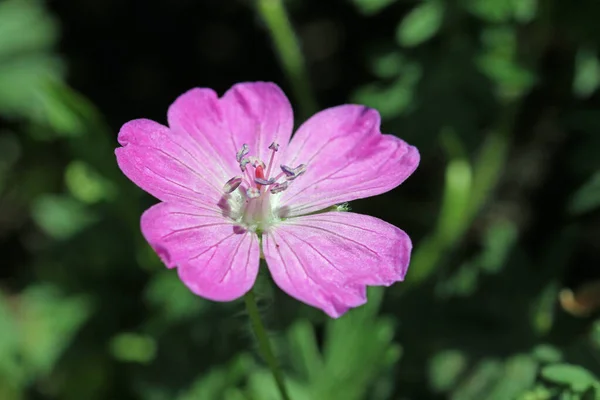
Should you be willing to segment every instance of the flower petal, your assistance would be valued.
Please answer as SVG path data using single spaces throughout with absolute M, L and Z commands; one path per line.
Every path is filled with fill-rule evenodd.
M 181 279 L 195 294 L 216 301 L 229 301 L 240 297 L 253 287 L 258 271 L 260 252 L 257 234 L 243 230 L 219 214 L 183 204 L 159 203 L 146 211 L 142 216 L 141 225 L 143 235 L 169 268 L 177 267 Z
M 281 194 L 280 207 L 283 216 L 295 216 L 317 211 L 338 203 L 376 195 L 390 190 L 402 183 L 416 168 L 419 162 L 419 153 L 415 147 L 392 135 L 382 135 L 380 131 L 380 116 L 376 110 L 356 105 L 346 105 L 328 109 L 316 114 L 301 126 L 293 138 L 287 150 L 285 159 L 286 165 L 295 167 L 298 163 L 308 164 L 305 174 L 294 181 L 286 191 Z
M 404 279 L 409 264 L 412 245 L 409 237 L 401 230 L 379 219 L 364 215 L 346 212 L 328 212 L 319 214 L 291 218 L 272 228 L 263 235 L 263 252 L 274 280 L 279 287 L 294 298 L 321 309 L 335 319 L 351 308 L 364 304 L 366 300 L 366 285 L 380 285 L 387 286 Z
M 240 172 L 235 156 L 244 143 L 249 145 L 250 155 L 257 156 L 266 163 L 270 154 L 268 147 L 274 140 L 284 148 L 287 146 L 293 129 L 293 112 L 288 99 L 279 87 L 271 82 L 237 83 L 219 99 L 212 89 L 193 89 L 183 94 L 173 103 L 168 112 L 169 126 L 176 132 L 187 132 L 206 150 L 207 155 L 218 158 L 222 168 L 229 171 L 229 178 Z
M 145 119 L 138 119 L 126 123 L 121 129 L 118 136 L 118 141 L 123 146 L 115 150 L 118 164 L 125 175 L 144 190 L 163 201 L 185 202 L 193 204 L 198 202 L 216 205 L 223 194 L 222 188 L 224 181 L 213 175 L 205 173 L 202 162 L 196 155 L 187 137 L 180 135 L 175 135 L 166 127 L 153 121 Z

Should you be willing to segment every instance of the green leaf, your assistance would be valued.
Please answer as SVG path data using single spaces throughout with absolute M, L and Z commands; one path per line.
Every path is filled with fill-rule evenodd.
M 393 78 L 399 75 L 408 64 L 407 59 L 397 52 L 389 52 L 391 53 L 381 54 L 376 56 L 371 60 L 370 66 L 373 74 L 380 78 Z
M 63 351 L 70 343 L 73 336 L 90 315 L 91 309 L 89 302 L 85 297 L 63 297 L 56 287 L 48 285 L 40 285 L 28 288 L 21 294 L 21 302 L 22 312 L 20 316 L 19 323 L 21 333 L 22 353 L 25 364 L 29 366 L 35 372 L 43 375 L 49 373 Z
M 381 11 L 388 6 L 396 2 L 396 0 L 353 0 L 353 2 L 358 9 L 365 15 L 372 15 L 377 13 Z
M 40 94 L 49 80 L 56 79 L 62 75 L 62 65 L 58 59 L 49 54 L 50 48 L 57 40 L 57 27 L 55 23 L 47 14 L 39 1 L 8 0 L 0 3 L 0 113 L 10 117 L 23 117 L 36 118 L 40 105 Z
M 186 390 L 175 399 L 180 400 L 215 399 L 232 398 L 239 397 L 239 393 L 232 389 L 241 383 L 242 379 L 252 372 L 262 375 L 266 374 L 265 382 L 273 382 L 272 376 L 268 373 L 262 372 L 261 368 L 256 372 L 257 368 L 252 359 L 246 354 L 241 354 L 226 366 L 220 366 L 213 368 L 207 373 L 201 376 Z M 257 397 L 261 399 L 267 399 L 267 397 Z M 275 390 L 274 384 L 272 384 Z
M 323 367 L 323 361 L 317 345 L 317 339 L 313 327 L 309 321 L 305 320 L 299 320 L 290 329 L 288 333 L 291 357 L 293 364 L 298 371 L 309 381 L 313 381 L 322 375 Z
M 574 194 L 571 199 L 568 206 L 568 211 L 574 215 L 580 215 L 592 211 L 600 206 L 600 172 L 597 172 L 582 186 Z
M 515 20 L 521 23 L 527 23 L 532 21 L 536 16 L 537 11 L 538 7 L 538 0 L 513 0 L 513 11 Z
M 11 306 L 9 297 L 0 291 L 0 375 L 7 378 L 17 386 L 23 385 L 23 371 L 18 352 L 20 341 L 20 333 L 14 317 L 10 310 Z
M 34 220 L 43 231 L 50 236 L 56 239 L 63 240 L 71 237 L 95 221 L 96 217 L 81 203 L 69 197 L 48 194 L 38 197 L 33 204 L 31 212 Z
M 0 58 L 4 58 L 18 54 L 22 54 L 47 49 L 55 43 L 57 39 L 57 27 L 55 22 L 48 15 L 40 5 L 40 2 L 32 1 L 8 0 L 0 3 Z
M 556 363 L 562 360 L 562 353 L 556 347 L 549 345 L 545 344 L 541 344 L 536 346 L 533 351 L 533 355 L 536 359 L 542 363 Z
M 506 22 L 512 17 L 514 4 L 508 0 L 469 0 L 466 6 L 468 11 L 482 19 L 489 22 Z
M 408 111 L 413 99 L 414 89 L 421 76 L 421 70 L 419 66 L 415 64 L 409 64 L 404 67 L 400 76 L 391 84 L 381 84 L 379 83 L 366 85 L 358 89 L 353 96 L 353 101 L 372 107 L 378 110 L 383 118 L 392 118 L 402 114 Z
M 145 364 L 151 362 L 154 358 L 156 354 L 156 343 L 153 337 L 145 335 L 133 333 L 122 333 L 112 338 L 110 345 L 111 352 L 115 358 L 121 361 L 139 363 Z
M 499 360 L 491 359 L 485 359 L 478 363 L 473 372 L 463 379 L 459 386 L 454 392 L 452 398 L 454 400 L 477 400 L 486 399 L 490 390 L 502 375 L 503 371 L 503 364 Z
M 369 300 L 366 305 L 352 310 L 337 320 L 330 320 L 327 325 L 324 347 L 324 370 L 318 381 L 313 384 L 313 398 L 355 400 L 362 399 L 370 386 L 378 382 L 377 378 L 382 376 L 383 372 L 399 360 L 401 353 L 401 348 L 393 342 L 394 330 L 392 320 L 376 317 L 382 298 L 383 292 L 382 288 L 369 288 L 368 293 Z
M 436 392 L 446 392 L 452 389 L 458 382 L 458 380 L 468 366 L 468 361 L 464 354 L 457 350 L 446 350 L 435 354 L 429 363 L 429 379 L 432 389 Z
M 573 84 L 573 91 L 575 95 L 581 98 L 586 98 L 593 94 L 597 90 L 600 85 L 600 62 L 594 51 L 586 48 L 582 48 L 577 52 L 575 67 L 575 74 Z
M 519 354 L 511 357 L 505 361 L 503 374 L 496 384 L 486 397 L 486 399 L 493 400 L 505 400 L 514 399 L 519 395 L 534 385 L 536 379 L 538 364 L 530 355 Z
M 559 364 L 555 364 L 544 367 L 541 372 L 541 376 L 546 380 L 558 384 L 567 385 L 576 392 L 583 392 L 585 391 L 597 382 L 597 378 L 590 372 L 581 366 L 564 363 Z
M 399 44 L 406 47 L 414 47 L 432 38 L 439 30 L 442 24 L 445 10 L 442 1 L 432 0 L 426 1 L 409 12 L 398 26 L 396 33 L 396 38 Z
M 196 315 L 203 310 L 208 303 L 196 296 L 183 285 L 178 276 L 170 271 L 165 270 L 156 273 L 146 288 L 145 293 L 145 297 L 149 304 L 159 310 L 162 317 L 169 321 L 178 321 Z M 151 256 L 156 257 L 153 251 Z M 144 251 L 150 248 L 144 247 Z
M 114 198 L 115 193 L 115 188 L 113 184 L 100 175 L 89 165 L 82 161 L 75 160 L 68 165 L 65 171 L 65 182 L 72 195 L 77 199 L 85 203 L 91 204 L 96 203 L 102 200 Z

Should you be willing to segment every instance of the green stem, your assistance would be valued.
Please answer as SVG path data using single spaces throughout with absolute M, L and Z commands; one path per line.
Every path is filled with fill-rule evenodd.
M 298 40 L 294 32 L 283 4 L 282 0 L 257 0 L 257 8 L 268 28 L 271 38 L 274 43 L 281 64 L 290 82 L 301 111 L 302 117 L 306 118 L 313 114 L 317 109 L 317 105 L 313 94 L 310 89 L 308 74 L 306 68 L 305 61 L 302 54 Z
M 246 306 L 252 325 L 252 327 L 258 341 L 260 352 L 267 363 L 272 373 L 275 380 L 281 396 L 282 400 L 291 400 L 286 390 L 283 378 L 283 375 L 271 347 L 267 333 L 261 320 L 260 314 L 258 309 L 254 293 L 251 289 L 244 297 Z

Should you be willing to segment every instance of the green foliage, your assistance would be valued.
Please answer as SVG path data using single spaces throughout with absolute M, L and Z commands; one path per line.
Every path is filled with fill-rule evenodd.
M 305 65 L 321 105 L 355 102 L 379 109 L 383 132 L 396 134 L 420 149 L 421 163 L 414 175 L 396 191 L 351 204 L 353 211 L 377 216 L 407 231 L 415 246 L 406 281 L 388 288 L 369 288 L 368 303 L 334 320 L 280 292 L 262 270 L 256 291 L 262 294 L 259 307 L 271 335 L 292 400 L 434 399 L 471 400 L 584 400 L 600 398 L 600 323 L 594 303 L 589 318 L 574 317 L 562 308 L 558 294 L 567 286 L 583 301 L 594 302 L 597 285 L 597 239 L 600 198 L 600 138 L 598 3 L 593 1 L 481 0 L 441 1 L 354 0 L 350 2 L 285 1 L 294 31 L 290 31 L 278 2 L 261 1 L 271 19 L 253 18 L 244 2 L 178 2 L 167 7 L 152 0 L 135 9 L 134 21 L 125 2 L 49 2 L 52 11 L 40 0 L 6 0 L 0 3 L 0 239 L 0 399 L 280 400 L 274 379 L 253 345 L 250 325 L 240 302 L 220 303 L 196 297 L 180 282 L 176 270 L 167 270 L 139 232 L 139 216 L 155 201 L 126 180 L 115 164 L 114 151 L 119 125 L 140 115 L 165 123 L 164 112 L 176 95 L 193 86 L 213 87 L 220 93 L 237 80 L 276 80 L 290 94 L 297 116 L 313 105 Z M 286 36 L 272 47 L 262 37 L 266 27 Z M 293 81 L 282 80 L 277 56 Z M 320 56 L 304 60 L 298 48 Z M 329 37 L 314 37 L 324 27 Z
M 383 10 L 388 6 L 396 2 L 396 0 L 353 0 L 357 8 L 363 13 L 367 15 L 372 15 L 377 13 Z
M 61 62 L 50 51 L 57 39 L 57 28 L 53 19 L 46 13 L 37 0 L 8 0 L 0 3 L 0 113 L 10 116 L 18 116 L 35 118 L 40 108 L 40 97 L 43 93 L 47 84 L 61 75 Z
M 439 30 L 442 24 L 445 10 L 443 1 L 435 0 L 428 0 L 417 6 L 408 14 L 404 18 L 397 28 L 396 35 L 396 39 L 401 46 L 410 47 L 416 46 L 432 38 Z

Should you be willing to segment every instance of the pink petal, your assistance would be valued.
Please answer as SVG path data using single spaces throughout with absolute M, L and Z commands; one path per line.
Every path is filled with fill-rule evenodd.
M 419 162 L 419 154 L 416 148 L 392 135 L 382 135 L 380 131 L 380 116 L 376 110 L 356 105 L 345 105 L 328 109 L 316 114 L 302 125 L 293 138 L 286 152 L 285 164 L 292 167 L 302 164 L 308 164 L 305 174 L 295 180 L 280 198 L 280 208 L 285 216 L 296 216 L 320 210 L 332 205 L 360 198 L 369 197 L 389 191 L 403 182 L 416 168 Z
M 230 171 L 230 177 L 240 172 L 235 156 L 243 144 L 248 144 L 251 156 L 256 156 L 268 163 L 270 152 L 268 148 L 273 141 L 278 142 L 284 149 L 289 141 L 293 127 L 293 112 L 288 99 L 278 86 L 272 83 L 257 82 L 236 84 L 219 99 L 212 89 L 193 89 L 180 96 L 169 109 L 168 114 L 169 126 L 176 132 L 184 131 L 190 134 L 206 152 L 207 156 L 217 158 L 223 168 Z
M 364 215 L 346 212 L 328 212 L 319 214 L 291 218 L 272 228 L 263 235 L 263 252 L 274 280 L 279 287 L 294 298 L 321 309 L 335 319 L 351 308 L 366 303 L 366 285 L 380 285 L 387 286 L 404 279 L 409 264 L 412 245 L 409 237 L 401 230 L 379 219 Z
M 142 216 L 141 229 L 146 239 L 168 267 L 177 267 L 181 279 L 195 294 L 216 301 L 228 301 L 241 297 L 253 286 L 258 272 L 259 258 L 260 254 L 258 238 L 256 234 L 242 229 L 229 220 L 217 213 L 196 207 L 183 204 L 160 203 L 148 209 Z
M 188 137 L 174 134 L 166 127 L 153 121 L 145 119 L 138 119 L 126 123 L 121 129 L 118 136 L 118 141 L 123 146 L 115 150 L 118 164 L 125 175 L 140 187 L 160 200 L 180 202 L 213 204 L 216 211 L 217 204 L 223 193 L 223 185 L 226 181 L 223 176 L 216 176 L 206 172 L 202 160 L 197 157 L 197 146 L 190 142 Z

